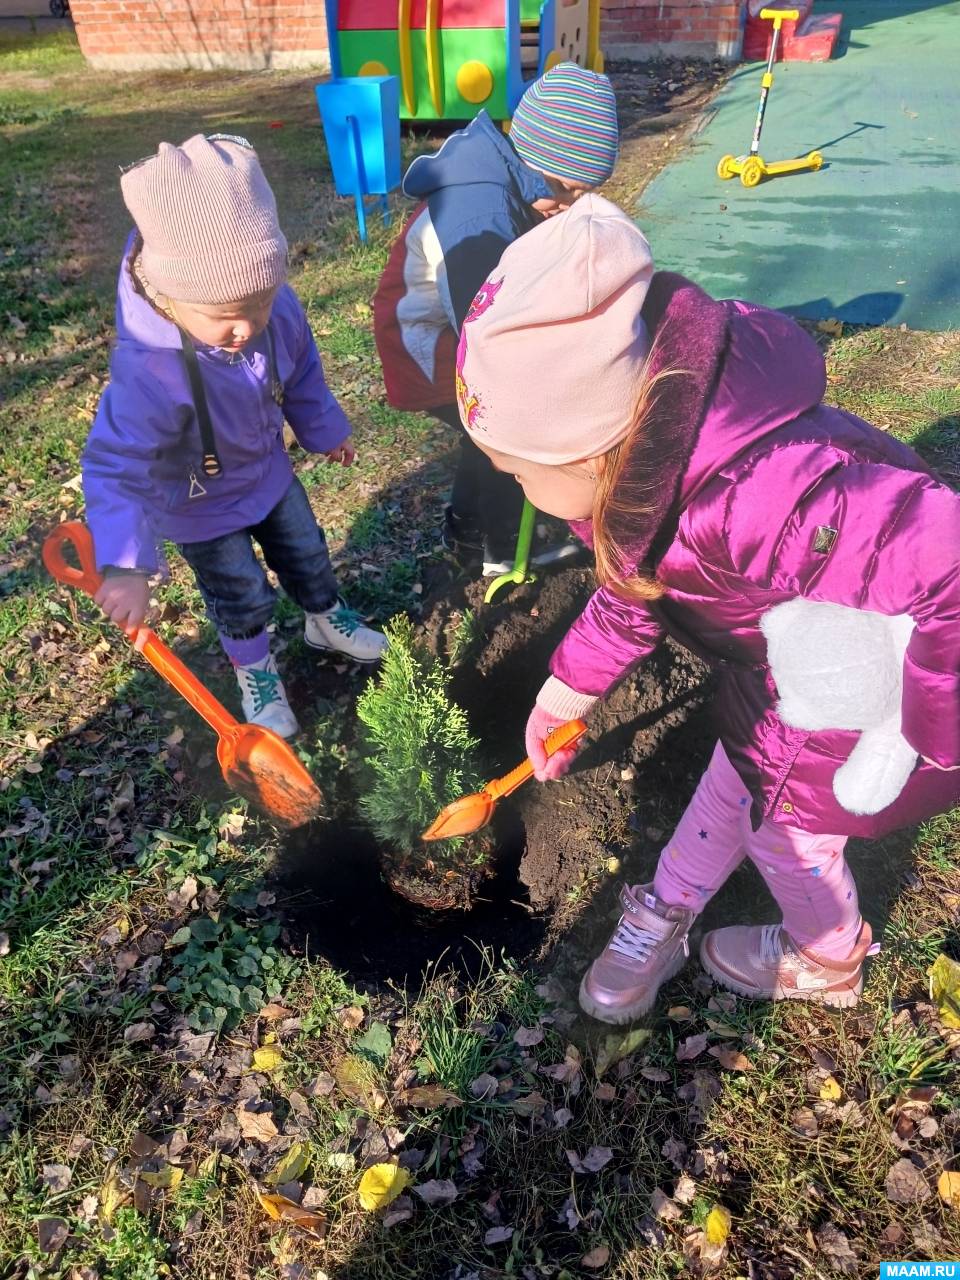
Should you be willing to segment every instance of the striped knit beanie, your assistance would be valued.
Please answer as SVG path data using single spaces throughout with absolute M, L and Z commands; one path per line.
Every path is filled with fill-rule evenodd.
M 593 187 L 601 184 L 611 176 L 618 155 L 619 135 L 615 95 L 607 76 L 587 70 L 572 62 L 563 62 L 547 71 L 531 85 L 518 104 L 512 119 L 510 139 L 519 156 L 533 168 L 559 178 Z

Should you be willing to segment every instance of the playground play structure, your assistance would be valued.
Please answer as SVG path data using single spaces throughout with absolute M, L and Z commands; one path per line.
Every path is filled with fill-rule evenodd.
M 493 119 L 508 120 L 529 82 L 560 61 L 572 61 L 595 71 L 603 71 L 603 56 L 599 46 L 600 0 L 325 0 L 333 79 L 396 76 L 400 87 L 400 118 L 407 121 L 469 120 L 484 108 Z

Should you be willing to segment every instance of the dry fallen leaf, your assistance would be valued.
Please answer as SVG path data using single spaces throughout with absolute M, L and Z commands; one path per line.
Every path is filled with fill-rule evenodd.
M 697 1190 L 697 1186 L 693 1178 L 684 1173 L 678 1180 L 674 1189 L 673 1198 L 681 1205 L 690 1205 L 696 1196 Z
M 267 1020 L 276 1021 L 284 1019 L 293 1015 L 294 1010 L 275 1002 L 270 1002 L 260 1009 L 257 1016 Z
M 608 1102 L 616 1099 L 616 1090 L 614 1086 L 608 1083 L 599 1083 L 594 1090 L 594 1096 L 599 1101 Z
M 822 1100 L 830 1102 L 835 1102 L 839 1101 L 843 1094 L 843 1090 L 833 1075 L 829 1075 L 823 1082 L 819 1090 L 819 1095 Z
M 652 1192 L 650 1200 L 650 1209 L 656 1217 L 664 1221 L 678 1220 L 682 1215 L 682 1209 L 659 1187 Z
M 651 1037 L 652 1031 L 647 1028 L 633 1028 L 625 1032 L 612 1032 L 605 1035 L 595 1059 L 595 1073 L 600 1078 L 612 1065 L 631 1054 Z
M 371 1111 L 380 1111 L 386 1100 L 377 1084 L 375 1074 L 369 1061 L 349 1054 L 337 1064 L 334 1074 L 337 1085 L 342 1093 L 351 1101 Z
M 380 1163 L 372 1166 L 365 1171 L 359 1183 L 358 1196 L 361 1206 L 368 1211 L 373 1211 L 391 1204 L 413 1181 L 413 1176 L 409 1171 L 390 1163 Z
M 118 1208 L 125 1204 L 132 1197 L 132 1189 L 124 1184 L 112 1165 L 100 1190 L 99 1197 L 102 1218 L 110 1225 Z
M 256 1112 L 243 1108 L 239 1108 L 236 1114 L 241 1136 L 258 1142 L 265 1143 L 278 1136 L 279 1131 L 273 1119 L 272 1110 Z
M 428 1205 L 434 1207 L 441 1207 L 452 1203 L 458 1196 L 458 1189 L 453 1181 L 449 1179 L 443 1180 L 432 1180 L 417 1186 L 413 1187 L 413 1191 Z
M 326 1215 L 321 1212 L 305 1208 L 279 1194 L 271 1194 L 256 1186 L 255 1191 L 258 1202 L 271 1219 L 288 1222 L 314 1239 L 322 1239 L 326 1233 L 327 1221 Z
M 860 1273 L 860 1265 L 856 1254 L 853 1250 L 847 1237 L 833 1222 L 827 1222 L 816 1229 L 814 1234 L 817 1246 L 829 1262 L 832 1270 L 846 1276 L 857 1277 Z
M 295 1142 L 269 1173 L 262 1180 L 269 1186 L 275 1187 L 290 1182 L 299 1180 L 307 1170 L 311 1161 L 311 1151 L 309 1145 L 304 1142 Z
M 488 1246 L 511 1241 L 513 1237 L 515 1229 L 513 1226 L 492 1227 L 484 1234 L 484 1244 Z
M 365 1017 L 363 1010 L 356 1006 L 347 1006 L 339 1011 L 338 1016 L 342 1025 L 349 1030 L 356 1030 L 362 1023 Z
M 55 1193 L 65 1191 L 70 1185 L 72 1178 L 72 1171 L 67 1165 L 51 1163 L 42 1165 L 42 1182 L 47 1188 Z
M 640 1069 L 641 1076 L 652 1082 L 664 1083 L 670 1081 L 671 1077 L 670 1073 L 660 1068 L 646 1066 Z
M 888 1172 L 885 1182 L 887 1198 L 896 1204 L 912 1204 L 924 1202 L 931 1194 L 931 1190 L 919 1169 L 909 1160 L 905 1158 L 896 1162 Z
M 498 1084 L 497 1078 L 488 1073 L 483 1073 L 471 1082 L 469 1086 L 471 1096 L 478 1100 L 488 1100 L 496 1095 Z
M 724 1244 L 730 1232 L 732 1219 L 729 1210 L 720 1205 L 715 1205 L 708 1214 L 704 1226 L 704 1233 L 709 1244 L 719 1246 Z
M 514 1039 L 518 1046 L 523 1047 L 532 1047 L 541 1043 L 544 1038 L 544 1031 L 542 1027 L 521 1027 L 514 1033 Z
M 282 1066 L 284 1062 L 282 1050 L 276 1044 L 267 1044 L 255 1050 L 252 1056 L 251 1070 L 266 1073 L 273 1072 Z
M 581 1265 L 590 1269 L 600 1269 L 606 1265 L 610 1256 L 610 1248 L 605 1245 L 599 1245 L 581 1257 Z
M 37 1223 L 38 1243 L 41 1251 L 48 1254 L 54 1254 L 64 1245 L 69 1235 L 69 1226 L 62 1218 L 54 1217 L 41 1218 Z
M 816 1138 L 819 1131 L 818 1121 L 816 1115 L 812 1109 L 807 1106 L 796 1111 L 791 1118 L 791 1129 L 801 1136 L 810 1139 Z
M 584 1156 L 580 1157 L 576 1151 L 568 1149 L 566 1153 L 569 1163 L 576 1173 L 598 1172 L 607 1165 L 612 1158 L 612 1151 L 609 1147 L 592 1146 Z
M 676 1051 L 676 1061 L 690 1061 L 699 1056 L 706 1049 L 708 1037 L 706 1032 L 688 1037 L 679 1044 Z
M 930 996 L 938 1011 L 941 1021 L 950 1028 L 960 1028 L 960 963 L 945 954 L 940 954 L 928 972 Z
M 175 1190 L 183 1179 L 184 1171 L 182 1167 L 166 1164 L 156 1171 L 140 1171 L 137 1176 L 142 1181 L 151 1187 Z
M 667 1012 L 668 1019 L 676 1021 L 683 1021 L 690 1020 L 693 1015 L 690 1007 L 683 1005 L 679 1005 L 670 1007 Z
M 817 322 L 817 330 L 834 337 L 841 337 L 843 333 L 843 322 L 836 318 L 830 318 Z
M 396 1097 L 396 1102 L 409 1107 L 428 1110 L 439 1107 L 453 1108 L 462 1105 L 462 1101 L 457 1094 L 441 1085 L 437 1084 L 418 1086 L 400 1091 Z M 494 1082 L 494 1092 L 496 1087 L 496 1082 Z
M 754 1064 L 741 1052 L 727 1046 L 716 1045 L 711 1047 L 708 1051 L 710 1055 L 715 1057 L 724 1069 L 734 1071 L 754 1071 Z
M 954 1171 L 944 1171 L 938 1180 L 937 1189 L 942 1200 L 955 1211 L 960 1213 L 960 1172 Z

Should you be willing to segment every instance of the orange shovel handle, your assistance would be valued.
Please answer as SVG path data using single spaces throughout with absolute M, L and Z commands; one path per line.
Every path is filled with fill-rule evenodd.
M 88 528 L 80 521 L 62 523 L 45 540 L 42 551 L 45 566 L 57 581 L 77 588 L 93 596 L 102 584 L 103 578 L 97 571 L 93 539 Z M 156 635 L 151 629 L 144 629 L 147 635 L 140 651 L 162 678 L 168 682 L 214 730 L 221 737 L 228 737 L 239 729 L 238 722 Z M 79 569 L 70 564 L 63 554 L 67 543 L 74 548 L 80 563 Z M 128 638 L 134 639 L 137 634 L 127 631 Z
M 523 763 L 506 775 L 487 784 L 484 788 L 484 793 L 496 801 L 510 794 L 534 775 L 534 767 L 528 756 Z M 550 732 L 544 742 L 544 747 L 548 758 L 560 751 L 577 743 L 587 731 L 587 725 L 582 720 L 576 719 L 559 726 Z

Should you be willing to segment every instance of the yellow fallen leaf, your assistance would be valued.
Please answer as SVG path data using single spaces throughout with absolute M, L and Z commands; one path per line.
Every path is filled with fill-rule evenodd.
M 945 954 L 940 954 L 928 972 L 931 999 L 937 1007 L 940 1018 L 945 1025 L 955 1029 L 960 1027 L 960 964 Z
M 724 1244 L 729 1234 L 732 1220 L 730 1212 L 724 1207 L 720 1205 L 715 1205 L 707 1216 L 704 1228 L 705 1235 L 708 1243 L 719 1246 Z
M 837 337 L 842 336 L 843 330 L 843 323 L 838 319 L 834 318 L 830 318 L 818 322 L 817 327 L 818 331 Z
M 309 1145 L 303 1142 L 297 1142 L 292 1145 L 287 1152 L 265 1177 L 264 1182 L 271 1187 L 298 1180 L 310 1165 L 311 1157 L 311 1151 Z
M 307 1209 L 281 1195 L 268 1193 L 256 1187 L 257 1200 L 269 1217 L 275 1220 L 289 1222 L 315 1239 L 322 1239 L 326 1232 L 327 1222 L 326 1215 L 318 1211 Z
M 358 1196 L 361 1205 L 365 1210 L 372 1211 L 390 1204 L 413 1180 L 411 1173 L 407 1170 L 393 1164 L 381 1163 L 372 1166 L 365 1171 L 359 1183 Z
M 277 1070 L 283 1063 L 283 1055 L 281 1049 L 275 1045 L 265 1045 L 253 1052 L 252 1070 L 268 1073 Z
M 132 1190 L 123 1183 L 112 1165 L 100 1190 L 99 1197 L 102 1218 L 109 1224 L 112 1220 L 117 1210 L 131 1198 Z
M 213 1151 L 204 1158 L 200 1163 L 197 1170 L 198 1177 L 204 1177 L 215 1176 L 217 1171 L 220 1155 L 220 1151 Z
M 184 1171 L 182 1167 L 167 1164 L 160 1170 L 154 1172 L 140 1171 L 138 1177 L 147 1185 L 156 1188 L 162 1188 L 174 1190 L 178 1187 L 184 1175 Z
M 669 1007 L 667 1014 L 669 1020 L 682 1021 L 689 1020 L 692 1016 L 692 1011 L 689 1006 L 681 1005 Z
M 960 1172 L 952 1171 L 944 1171 L 938 1180 L 937 1189 L 942 1200 L 955 1211 L 960 1213 Z
M 842 1089 L 834 1076 L 830 1075 L 824 1081 L 820 1089 L 820 1098 L 824 1101 L 830 1101 L 834 1102 L 839 1101 L 842 1096 Z

